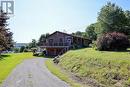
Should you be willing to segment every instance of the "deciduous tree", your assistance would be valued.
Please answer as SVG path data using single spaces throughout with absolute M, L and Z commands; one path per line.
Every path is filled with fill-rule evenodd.
M 95 31 L 95 24 L 93 24 L 89 25 L 86 29 L 87 37 L 92 40 L 96 40 L 97 39 L 97 35 Z
M 99 29 L 99 33 L 102 33 L 100 34 L 110 32 L 116 32 L 114 31 L 123 33 L 127 34 L 126 30 L 127 22 L 127 18 L 125 14 L 124 15 L 124 10 L 120 7 L 110 2 L 108 2 L 107 5 L 103 6 L 100 11 L 99 13 L 97 23 L 98 21 L 99 26 L 97 26 Z
M 46 38 L 51 34 L 47 33 L 46 34 L 42 34 L 39 39 L 38 42 L 38 44 L 39 46 L 44 45 L 42 44 L 46 42 Z

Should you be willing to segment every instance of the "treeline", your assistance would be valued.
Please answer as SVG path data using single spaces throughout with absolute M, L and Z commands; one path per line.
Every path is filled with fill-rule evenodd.
M 29 43 L 25 45 L 27 46 L 22 46 L 19 48 L 15 48 L 12 50 L 16 53 L 27 52 L 32 52 L 32 51 L 37 49 L 38 44 L 36 40 L 35 39 L 31 39 L 33 40 Z

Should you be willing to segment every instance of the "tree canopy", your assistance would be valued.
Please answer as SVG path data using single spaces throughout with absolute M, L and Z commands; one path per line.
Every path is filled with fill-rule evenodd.
M 98 33 L 103 34 L 101 33 L 113 32 L 117 31 L 115 32 L 120 32 L 125 34 L 129 34 L 126 28 L 128 28 L 129 25 L 128 24 L 129 18 L 128 20 L 129 16 L 129 12 L 125 12 L 122 8 L 110 2 L 109 2 L 104 6 L 102 7 L 100 11 L 98 16 L 97 21 L 99 25 L 97 26 L 99 30 Z
M 33 40 L 29 43 L 28 47 L 29 49 L 37 47 L 37 41 L 35 39 L 31 39 Z
M 39 47 L 40 46 L 45 42 L 46 42 L 46 38 L 51 34 L 47 33 L 46 34 L 42 34 L 39 39 L 38 42 Z
M 126 35 L 130 35 L 130 11 L 128 10 L 124 11 L 126 10 L 124 10 L 120 7 L 113 3 L 109 2 L 107 4 L 102 7 L 98 14 L 97 21 L 96 23 L 91 24 L 86 28 L 86 32 L 88 37 L 89 38 L 93 40 L 94 40 L 99 36 L 103 35 L 103 34 L 111 32 L 115 32 L 124 33 Z
M 95 24 L 93 24 L 89 25 L 86 29 L 87 37 L 92 40 L 96 40 L 97 39 L 97 35 L 95 31 L 95 26 L 96 28 Z
M 4 50 L 9 49 L 13 46 L 13 42 L 12 37 L 13 34 L 8 27 L 8 25 L 7 21 L 9 18 L 7 14 L 8 13 L 4 13 L 2 10 L 0 13 L 0 51 Z

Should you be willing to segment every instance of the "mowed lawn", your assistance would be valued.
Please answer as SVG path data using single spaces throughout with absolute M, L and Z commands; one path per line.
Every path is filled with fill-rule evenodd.
M 32 54 L 33 53 L 11 53 L 13 54 L 8 54 L 2 55 L 2 57 L 0 59 L 0 85 L 2 82 L 8 75 L 16 66 L 16 65 L 20 63 L 25 59 L 34 58 Z
M 91 48 L 84 48 L 86 49 L 72 50 L 70 51 L 65 54 L 61 57 L 60 66 L 67 70 L 72 72 L 76 75 L 80 77 L 88 77 L 94 79 L 95 79 L 100 83 L 107 86 L 108 87 L 115 87 L 115 85 L 123 85 L 123 87 L 129 87 L 130 85 L 130 53 L 129 51 L 125 52 L 119 52 L 101 51 L 97 51 Z

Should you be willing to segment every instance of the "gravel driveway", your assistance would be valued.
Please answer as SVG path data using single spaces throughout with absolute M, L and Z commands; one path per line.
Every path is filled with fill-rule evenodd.
M 47 59 L 43 58 L 35 58 L 33 59 L 25 60 L 15 68 L 12 72 L 3 83 L 1 87 L 69 87 L 68 83 L 67 85 L 64 81 L 62 81 L 58 78 L 49 72 L 45 65 L 45 60 Z

